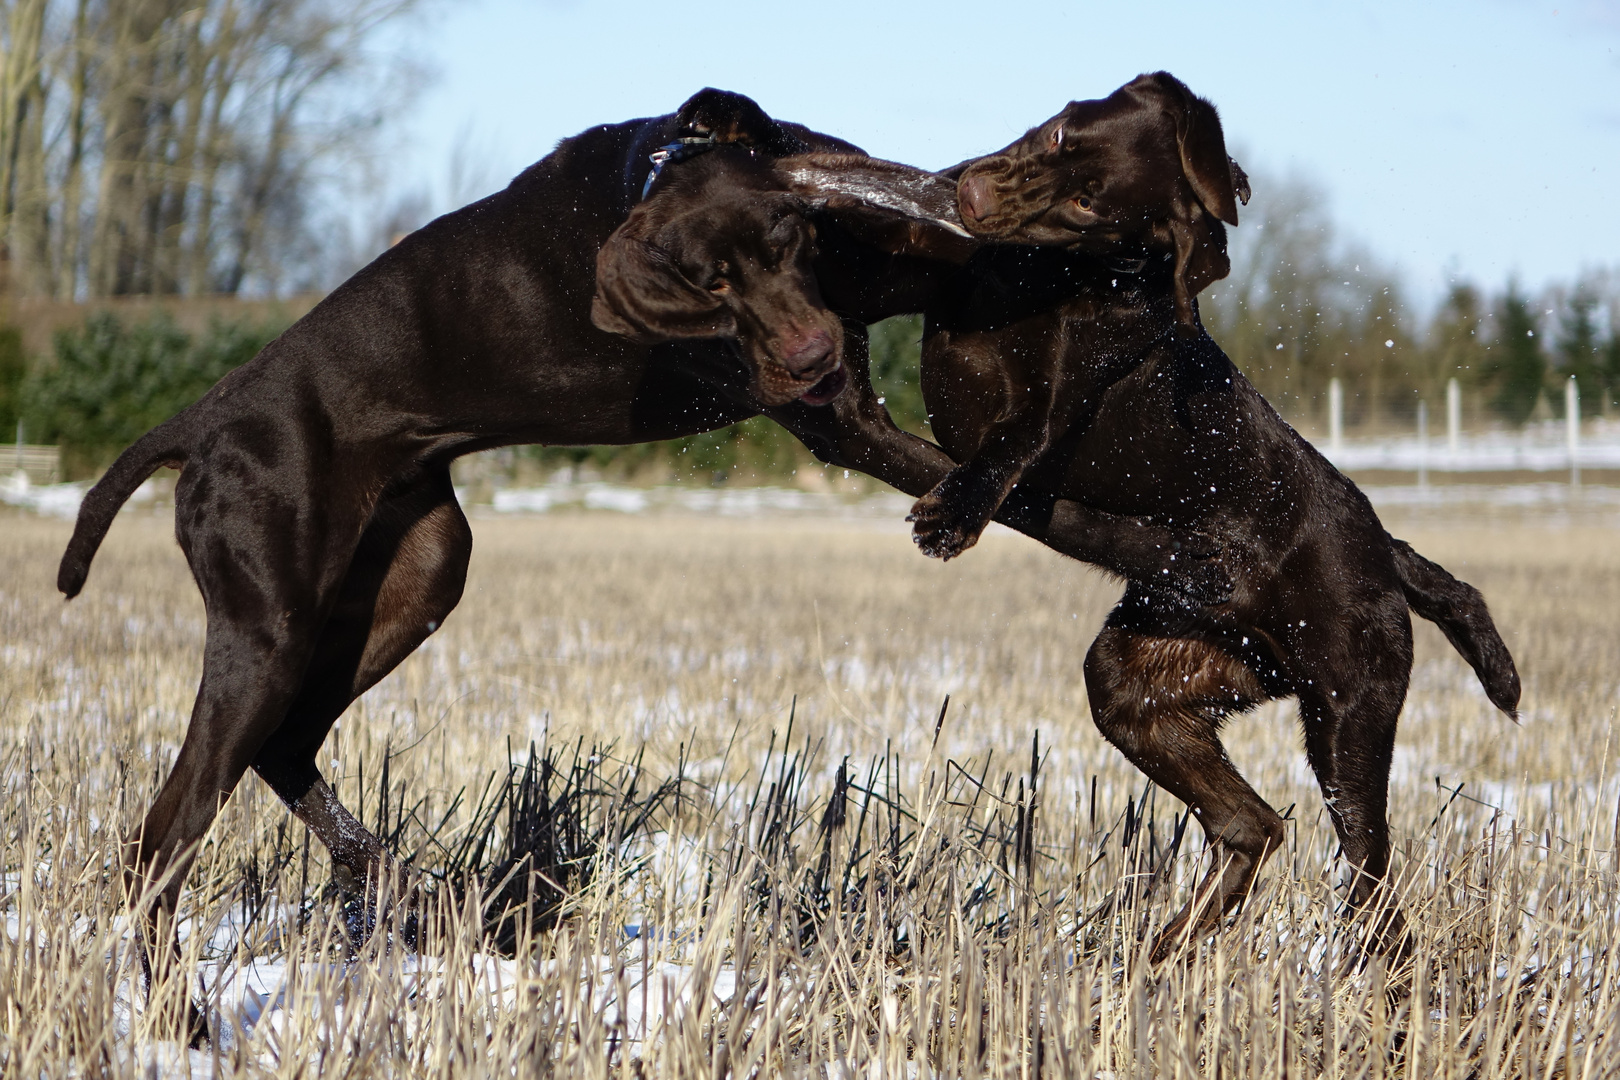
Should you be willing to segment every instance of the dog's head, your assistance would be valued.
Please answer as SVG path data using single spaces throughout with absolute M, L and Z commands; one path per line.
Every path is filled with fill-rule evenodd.
M 1239 201 L 1248 202 L 1250 191 L 1246 174 L 1227 154 L 1216 108 L 1164 72 L 1138 77 L 1104 99 L 1075 102 L 1004 150 L 960 167 L 958 187 L 962 222 L 976 235 L 1005 242 L 1063 245 L 1101 255 L 1130 256 L 1164 253 L 1173 255 L 1177 319 L 1189 326 L 1195 322 L 1192 299 L 1202 288 L 1230 272 L 1223 222 L 1237 225 Z
M 638 205 L 599 251 L 592 319 L 597 328 L 648 343 L 686 339 L 725 339 L 734 343 L 749 370 L 753 395 L 766 407 L 798 400 L 814 405 L 829 403 L 847 386 L 841 321 L 824 303 L 813 269 L 816 216 L 826 212 L 852 224 L 854 231 L 889 250 L 949 256 L 973 245 L 955 217 L 955 183 L 932 174 L 852 155 L 807 154 L 775 159 L 722 145 L 664 170 L 648 199 Z

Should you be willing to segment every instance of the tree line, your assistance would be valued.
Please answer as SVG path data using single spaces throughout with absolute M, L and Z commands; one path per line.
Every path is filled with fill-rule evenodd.
M 1418 400 L 1439 406 L 1450 378 L 1458 378 L 1472 396 L 1475 423 L 1521 424 L 1538 411 L 1561 416 L 1564 379 L 1578 378 L 1583 416 L 1620 415 L 1620 348 L 1614 278 L 1592 274 L 1532 297 L 1510 284 L 1493 295 L 1467 283 L 1456 283 L 1435 312 L 1419 326 L 1403 308 L 1392 280 L 1370 275 L 1375 284 L 1360 294 L 1340 283 L 1335 290 L 1262 291 L 1243 278 L 1204 302 L 1204 318 L 1223 347 L 1286 417 L 1299 426 L 1324 425 L 1328 381 L 1344 380 L 1348 426 L 1410 428 Z M 226 372 L 249 359 L 286 327 L 284 323 L 217 320 L 203 332 L 189 333 L 163 313 L 133 323 L 99 312 L 82 325 L 57 333 L 50 358 L 26 358 L 17 332 L 0 327 L 0 431 L 11 432 L 21 419 L 31 441 L 61 444 L 69 476 L 91 476 L 144 431 L 195 400 Z M 762 417 L 715 431 L 664 443 L 625 447 L 525 448 L 512 455 L 531 475 L 565 468 L 627 479 L 662 477 L 714 484 L 736 475 L 784 479 L 817 463 L 786 431 Z M 927 437 L 930 428 L 918 378 L 923 318 L 903 315 L 871 327 L 872 381 L 899 426 Z M 1270 274 L 1292 286 L 1305 279 L 1280 260 L 1269 260 Z
M 316 283 L 311 217 L 324 171 L 380 120 L 377 107 L 356 102 L 391 100 L 389 95 L 346 92 L 382 70 L 367 46 L 378 27 L 410 8 L 415 0 L 0 0 L 0 289 L 15 295 L 77 299 L 112 296 L 271 293 Z
M 1452 280 L 1436 310 L 1426 315 L 1404 296 L 1397 275 L 1337 234 L 1320 193 L 1304 182 L 1258 178 L 1242 226 L 1232 231 L 1233 273 L 1201 296 L 1202 316 L 1217 341 L 1284 416 L 1297 424 L 1325 424 L 1329 381 L 1338 377 L 1344 386 L 1347 425 L 1410 426 L 1420 400 L 1438 405 L 1451 378 L 1460 381 L 1475 422 L 1523 423 L 1535 413 L 1562 415 L 1564 380 L 1578 378 L 1583 416 L 1611 415 L 1620 409 L 1620 280 L 1607 271 L 1591 270 L 1534 294 L 1510 280 L 1494 291 L 1462 278 Z

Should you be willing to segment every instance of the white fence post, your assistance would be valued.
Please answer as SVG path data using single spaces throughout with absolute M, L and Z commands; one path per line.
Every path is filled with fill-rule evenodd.
M 1571 376 L 1566 385 L 1565 403 L 1566 413 L 1566 428 L 1571 486 L 1580 485 L 1580 475 L 1578 455 L 1579 449 L 1580 416 L 1579 407 L 1579 392 L 1576 378 Z
M 1447 433 L 1448 449 L 1451 459 L 1455 462 L 1460 450 L 1461 402 L 1460 384 L 1454 376 L 1447 383 Z
M 1427 487 L 1428 483 L 1428 409 L 1426 401 L 1420 400 L 1418 404 L 1417 421 L 1419 448 L 1419 458 L 1418 481 L 1420 487 Z
M 1336 455 L 1342 448 L 1343 420 L 1343 402 L 1342 385 L 1338 376 L 1330 379 L 1329 395 L 1330 451 Z

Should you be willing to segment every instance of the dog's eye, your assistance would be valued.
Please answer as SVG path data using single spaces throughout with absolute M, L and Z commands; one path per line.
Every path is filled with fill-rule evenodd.
M 1050 137 L 1050 149 L 1055 151 L 1061 147 L 1064 131 L 1064 127 L 1061 125 L 1054 130 Z
M 1093 206 L 1093 200 L 1088 196 L 1080 196 L 1074 200 L 1076 205 L 1083 211 L 1091 211 Z
M 721 294 L 728 292 L 730 289 L 730 283 L 724 278 L 717 277 L 707 286 L 707 290 L 712 293 Z

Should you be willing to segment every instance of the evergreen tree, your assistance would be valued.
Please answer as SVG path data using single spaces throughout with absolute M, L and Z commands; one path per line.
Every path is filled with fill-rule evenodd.
M 920 349 L 922 334 L 922 317 L 913 315 L 891 318 L 870 327 L 871 382 L 898 426 L 912 433 L 927 436 L 928 418 L 920 386 Z
M 1486 361 L 1483 327 L 1483 304 L 1479 291 L 1471 284 L 1461 283 L 1453 285 L 1432 324 L 1428 335 L 1433 353 L 1432 367 L 1433 377 L 1442 388 L 1448 379 L 1471 380 L 1479 378 Z
M 1511 283 L 1499 306 L 1497 341 L 1491 351 L 1492 359 L 1484 373 L 1486 380 L 1493 388 L 1492 408 L 1503 417 L 1515 423 L 1524 423 L 1534 408 L 1547 376 L 1547 363 L 1536 336 L 1536 321 L 1528 299 L 1519 292 L 1516 283 Z
M 1597 297 L 1583 284 L 1577 287 L 1562 313 L 1555 351 L 1559 361 L 1560 380 L 1574 377 L 1580 390 L 1583 414 L 1592 415 L 1599 411 L 1606 391 L 1603 359 L 1594 312 L 1597 306 Z
M 1603 397 L 1600 407 L 1607 411 L 1620 404 L 1620 318 L 1612 318 L 1609 338 L 1604 348 L 1602 358 L 1602 373 L 1604 384 Z
M 126 445 L 202 396 L 221 376 L 250 359 L 280 331 L 280 327 L 216 323 L 197 339 L 160 313 L 143 322 L 127 325 L 108 312 L 93 314 L 81 327 L 56 334 L 54 364 L 34 371 L 23 384 L 23 414 L 33 441 L 61 443 L 67 472 L 82 475 L 110 462 Z

